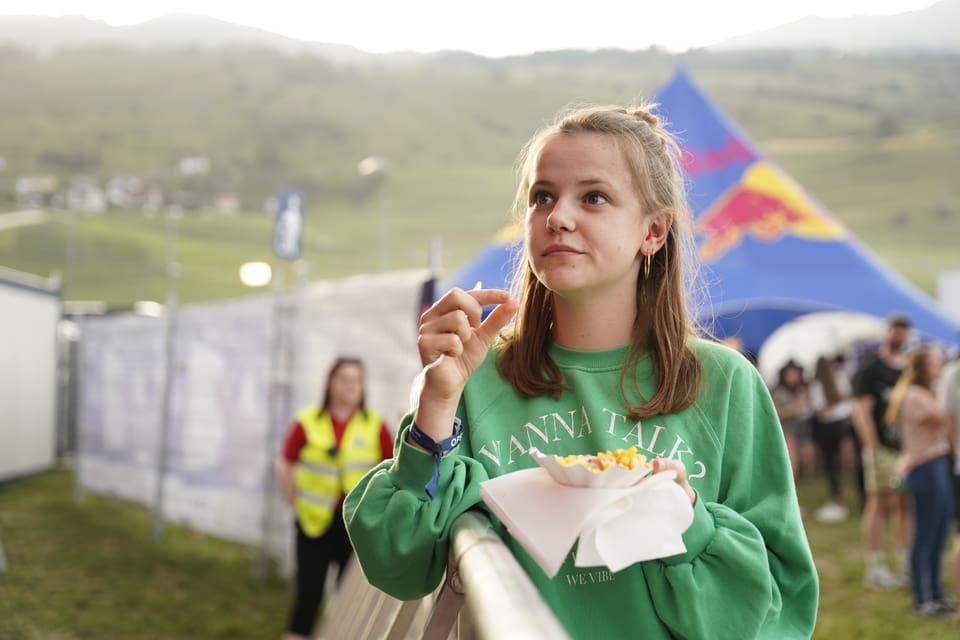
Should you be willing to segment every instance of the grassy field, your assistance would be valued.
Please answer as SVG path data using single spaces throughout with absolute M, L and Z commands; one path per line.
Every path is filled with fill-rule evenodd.
M 960 626 L 953 625 L 949 620 L 924 618 L 911 612 L 912 602 L 909 588 L 890 591 L 876 590 L 863 586 L 864 560 L 860 540 L 859 519 L 853 516 L 843 523 L 820 523 L 809 517 L 805 517 L 805 525 L 820 578 L 820 603 L 817 626 L 813 637 L 818 640 L 933 640 L 960 639 Z M 822 476 L 801 480 L 799 487 L 800 500 L 805 516 L 813 513 L 817 507 L 826 501 L 826 481 Z M 948 593 L 954 593 L 951 586 L 949 566 L 945 565 L 945 582 Z M 890 566 L 896 566 L 892 557 Z
M 0 264 L 44 276 L 57 272 L 64 279 L 64 299 L 104 300 L 113 308 L 128 309 L 135 300 L 163 300 L 167 289 L 166 262 L 172 257 L 184 268 L 175 286 L 182 301 L 191 302 L 240 296 L 250 293 L 239 281 L 238 268 L 246 260 L 271 260 L 271 218 L 259 212 L 226 216 L 195 211 L 172 224 L 163 218 L 127 212 L 88 215 L 59 212 L 48 223 L 0 231 Z M 960 236 L 960 193 L 952 185 L 952 167 L 960 166 L 960 145 L 914 133 L 880 143 L 860 139 L 772 140 L 769 154 L 888 264 L 927 293 L 935 296 L 937 274 L 960 268 L 955 239 Z M 438 238 L 442 246 L 442 276 L 451 274 L 492 240 L 496 232 L 508 222 L 514 180 L 509 165 L 444 166 L 430 164 L 398 169 L 383 195 L 361 202 L 338 200 L 307 204 L 303 253 L 310 279 L 335 279 L 379 270 L 381 207 L 387 207 L 390 232 L 390 268 L 427 268 L 431 238 Z
M 149 640 L 200 639 L 260 640 L 280 637 L 290 599 L 288 585 L 275 577 L 258 584 L 252 573 L 255 552 L 250 548 L 201 535 L 170 525 L 159 542 L 151 539 L 151 513 L 142 507 L 111 498 L 87 494 L 79 505 L 73 502 L 72 475 L 67 471 L 58 471 L 0 488 L 0 535 L 10 568 L 0 578 L 0 638 L 14 640 L 144 639 Z
M 72 499 L 72 477 L 68 471 L 56 471 L 0 488 L 0 534 L 10 567 L 0 578 L 0 638 L 23 640 L 67 640 L 124 638 L 158 640 L 193 638 L 269 639 L 280 635 L 288 601 L 288 586 L 275 577 L 260 585 L 252 576 L 253 550 L 170 526 L 160 542 L 150 540 L 150 514 L 146 509 L 112 498 L 89 495 L 78 505 Z M 944 620 L 922 618 L 911 613 L 909 591 L 873 591 L 862 586 L 863 566 L 856 519 L 837 524 L 822 524 L 809 519 L 806 527 L 822 582 L 818 624 L 814 637 L 821 640 L 873 639 L 924 640 L 960 638 L 960 629 Z M 800 497 L 805 513 L 812 513 L 825 497 L 825 481 L 818 477 L 800 482 Z
M 895 269 L 932 295 L 939 271 L 960 268 L 960 193 L 954 176 L 960 163 L 960 56 L 834 56 L 824 53 L 711 54 L 698 51 L 676 56 L 655 52 L 562 52 L 495 61 L 444 56 L 424 65 L 336 67 L 319 60 L 251 50 L 210 52 L 78 50 L 42 58 L 0 49 L 0 84 L 19 88 L 0 102 L 0 153 L 7 165 L 0 175 L 0 213 L 17 209 L 14 184 L 20 175 L 52 175 L 64 186 L 77 174 L 101 179 L 131 173 L 185 202 L 213 202 L 217 194 L 236 194 L 247 213 L 226 217 L 194 210 L 178 222 L 175 258 L 183 267 L 177 291 L 185 302 L 235 297 L 246 293 L 236 274 L 242 261 L 270 259 L 271 220 L 258 209 L 279 184 L 294 185 L 305 192 L 305 256 L 311 279 L 332 279 L 379 270 L 380 212 L 387 210 L 391 233 L 389 269 L 425 268 L 432 238 L 442 243 L 442 275 L 450 275 L 484 247 L 508 220 L 514 185 L 511 164 L 528 135 L 563 106 L 576 103 L 626 103 L 655 93 L 678 67 L 685 67 L 704 92 L 770 157 Z M 0 265 L 45 276 L 57 271 L 64 279 L 64 298 L 102 300 L 120 310 L 141 299 L 163 300 L 167 288 L 168 234 L 164 219 L 114 211 L 98 216 L 59 214 L 48 224 L 0 231 Z M 357 178 L 357 163 L 370 155 L 387 157 L 392 165 L 379 192 Z M 207 153 L 213 160 L 209 176 L 181 176 L 174 160 L 187 151 Z

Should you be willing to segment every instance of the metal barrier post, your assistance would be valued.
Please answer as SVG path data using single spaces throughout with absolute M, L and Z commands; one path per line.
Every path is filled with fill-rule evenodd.
M 469 512 L 460 516 L 453 524 L 446 580 L 440 590 L 421 599 L 401 603 L 368 584 L 355 558 L 348 563 L 344 580 L 324 619 L 317 638 L 321 640 L 347 638 L 362 640 L 384 639 L 403 640 L 412 637 L 429 640 L 570 640 L 568 636 L 512 553 L 498 536 L 485 516 L 478 512 Z M 427 607 L 432 607 L 426 620 L 421 618 Z M 423 628 L 423 634 L 417 634 L 416 628 Z
M 513 555 L 493 529 L 488 519 L 480 513 L 471 511 L 461 515 L 453 525 L 452 532 L 451 561 L 448 565 L 448 579 L 443 591 L 458 591 L 463 592 L 477 637 L 486 640 L 561 640 L 569 637 Z M 425 640 L 430 632 L 442 634 L 449 618 L 441 608 L 448 606 L 460 607 L 455 596 L 449 597 L 450 604 L 446 604 L 442 592 L 424 635 Z M 430 628 L 436 622 L 438 627 L 435 631 Z

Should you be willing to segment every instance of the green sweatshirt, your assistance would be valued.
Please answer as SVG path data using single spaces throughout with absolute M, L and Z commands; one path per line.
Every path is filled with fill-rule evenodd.
M 447 564 L 450 526 L 459 514 L 480 505 L 479 484 L 490 478 L 537 465 L 528 453 L 532 447 L 553 454 L 590 453 L 636 445 L 642 454 L 682 460 L 697 496 L 693 523 L 683 536 L 687 553 L 638 563 L 614 574 L 605 567 L 575 567 L 572 551 L 556 576 L 551 580 L 501 525 L 502 536 L 572 639 L 641 638 L 777 639 L 809 638 L 813 632 L 818 600 L 818 579 L 801 520 L 783 435 L 768 390 L 752 365 L 734 350 L 697 339 L 691 344 L 703 368 L 703 384 L 697 401 L 683 412 L 636 421 L 624 416 L 619 380 L 628 347 L 598 352 L 576 352 L 553 345 L 549 350 L 572 389 L 558 398 L 523 398 L 496 372 L 493 352 L 469 380 L 457 411 L 465 427 L 462 444 L 443 458 L 437 496 L 431 501 L 423 490 L 435 467 L 431 455 L 405 442 L 412 415 L 401 421 L 396 456 L 373 469 L 347 497 L 343 514 L 363 571 L 372 585 L 400 599 L 418 599 L 436 588 Z M 645 357 L 639 365 L 640 392 L 647 398 L 653 394 L 650 359 Z

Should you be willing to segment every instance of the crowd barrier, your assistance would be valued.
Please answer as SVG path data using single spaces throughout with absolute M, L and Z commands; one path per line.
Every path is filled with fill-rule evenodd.
M 316 640 L 452 640 L 562 640 L 569 637 L 556 619 L 523 569 L 493 529 L 488 519 L 481 512 L 471 511 L 459 517 L 452 527 L 450 556 L 444 583 L 434 593 L 420 600 L 404 602 L 392 598 L 369 584 L 355 560 L 350 562 L 337 593 L 326 612 Z

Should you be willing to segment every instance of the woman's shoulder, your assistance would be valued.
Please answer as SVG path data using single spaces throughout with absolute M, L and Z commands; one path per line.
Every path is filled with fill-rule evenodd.
M 701 393 L 708 395 L 716 393 L 728 394 L 740 392 L 735 390 L 752 390 L 760 386 L 766 388 L 756 367 L 738 350 L 705 338 L 695 338 L 688 341 L 689 347 L 700 364 L 701 372 Z
M 908 402 L 917 405 L 925 405 L 936 404 L 936 398 L 931 390 L 923 386 L 915 384 L 911 384 L 906 389 L 904 395 L 904 403 Z
M 756 373 L 756 368 L 744 354 L 733 348 L 710 339 L 696 337 L 688 340 L 688 345 L 705 371 L 712 369 L 727 371 L 735 370 Z

